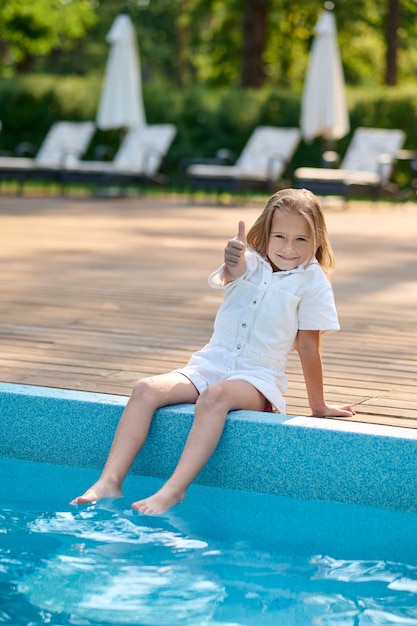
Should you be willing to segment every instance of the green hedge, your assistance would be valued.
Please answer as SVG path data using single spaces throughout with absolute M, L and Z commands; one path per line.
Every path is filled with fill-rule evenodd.
M 215 90 L 199 87 L 183 90 L 161 82 L 144 84 L 144 99 L 148 123 L 172 122 L 177 126 L 178 133 L 165 162 L 165 169 L 175 178 L 182 158 L 213 157 L 220 146 L 239 154 L 253 129 L 258 125 L 299 126 L 301 94 L 276 89 L 244 90 L 239 89 Z M 39 147 L 53 121 L 61 120 L 94 120 L 101 88 L 102 76 L 76 77 L 62 77 L 33 75 L 26 78 L 0 79 L 0 119 L 3 125 L 0 135 L 0 152 L 13 152 L 20 142 L 30 142 Z M 402 128 L 407 134 L 407 148 L 417 149 L 417 86 L 396 88 L 382 88 L 378 90 L 348 89 L 348 97 L 352 130 L 358 126 Z M 302 141 L 293 160 L 292 166 L 320 164 L 323 142 L 318 138 L 308 145 Z M 116 149 L 120 138 L 119 131 L 97 132 L 86 156 L 91 158 L 97 145 L 106 144 Z M 351 135 L 338 142 L 336 148 L 343 154 Z

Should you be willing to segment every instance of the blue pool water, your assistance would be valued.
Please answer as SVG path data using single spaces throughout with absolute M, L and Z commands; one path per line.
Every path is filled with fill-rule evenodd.
M 190 488 L 186 501 L 161 517 L 146 517 L 130 510 L 129 503 L 152 492 L 161 484 L 159 479 L 129 475 L 125 487 L 126 499 L 73 508 L 67 502 L 96 478 L 96 471 L 0 458 L 1 493 L 0 516 L 0 624 L 34 626 L 38 624 L 89 626 L 132 625 L 145 626 L 270 626 L 417 624 L 417 514 L 346 504 L 304 500 L 195 485 Z

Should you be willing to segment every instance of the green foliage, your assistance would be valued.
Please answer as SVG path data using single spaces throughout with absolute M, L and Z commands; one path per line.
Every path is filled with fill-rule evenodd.
M 0 31 L 2 35 L 2 48 L 0 58 L 0 75 L 11 75 L 19 65 L 24 69 L 29 59 L 34 56 L 45 55 L 58 48 L 67 49 L 73 46 L 73 40 L 82 38 L 97 19 L 92 4 L 86 0 L 31 0 L 27 2 L 23 0 L 8 0 L 0 3 Z
M 99 83 L 92 80 L 87 81 L 78 77 L 70 77 L 58 81 L 52 76 L 33 75 L 28 77 L 5 79 L 0 79 L 0 118 L 2 122 L 2 130 L 0 136 L 1 151 L 13 151 L 20 142 L 29 142 L 39 146 L 53 122 L 61 119 L 76 120 L 92 119 L 97 106 L 99 90 Z
M 128 7 L 137 33 L 144 82 L 162 80 L 170 83 L 171 88 L 201 86 L 217 89 L 236 87 L 240 80 L 242 56 L 242 28 L 245 3 L 239 0 L 103 0 L 3 0 L 0 4 L 0 76 L 10 76 L 29 72 L 90 75 L 103 72 L 109 49 L 106 37 L 113 21 L 122 8 Z M 268 87 L 297 90 L 302 88 L 314 34 L 314 27 L 324 4 L 322 0 L 269 0 L 267 35 L 263 57 Z M 375 87 L 384 83 L 386 56 L 386 28 L 389 0 L 352 0 L 342 2 L 335 0 L 334 12 L 338 29 L 338 37 L 347 85 Z M 400 83 L 414 82 L 417 70 L 417 0 L 400 0 L 402 19 L 398 34 L 398 78 Z
M 189 45 L 189 51 L 187 61 L 191 69 L 191 73 L 199 83 L 215 88 L 238 84 L 240 73 L 241 36 L 242 26 L 242 3 L 238 0 L 230 0 L 226 3 L 222 0 L 196 0 L 191 13 L 192 19 L 187 26 Z
M 417 145 L 417 128 L 415 124 L 417 113 L 417 90 L 415 86 L 407 85 L 401 88 L 380 88 L 373 90 L 369 90 L 362 88 L 348 91 L 349 101 L 351 127 L 364 126 L 371 126 L 403 129 L 407 135 L 407 147 L 414 150 Z
M 298 127 L 300 116 L 300 95 L 289 90 L 277 89 L 272 89 L 267 91 L 267 96 L 260 111 L 260 123 L 264 125 L 280 125 L 288 127 Z

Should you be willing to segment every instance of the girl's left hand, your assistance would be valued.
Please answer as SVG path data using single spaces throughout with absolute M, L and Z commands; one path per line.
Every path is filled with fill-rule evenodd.
M 355 410 L 349 405 L 340 406 L 330 405 L 325 405 L 322 411 L 318 412 L 317 411 L 313 413 L 313 417 L 351 417 L 356 414 Z

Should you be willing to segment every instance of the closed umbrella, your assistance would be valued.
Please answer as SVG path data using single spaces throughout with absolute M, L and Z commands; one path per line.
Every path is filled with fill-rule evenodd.
M 143 103 L 140 69 L 139 53 L 132 21 L 127 13 L 121 13 L 116 18 L 106 38 L 111 47 L 106 67 L 103 87 L 99 104 L 96 122 L 98 127 L 104 130 L 122 128 L 136 128 L 146 125 L 146 121 Z
M 301 112 L 301 129 L 303 137 L 307 142 L 311 142 L 315 137 L 321 137 L 329 143 L 346 135 L 349 131 L 349 121 L 347 105 L 345 94 L 344 77 L 337 40 L 337 35 L 335 18 L 332 12 L 325 10 L 320 16 L 315 27 L 316 36 L 313 42 L 310 59 L 303 92 Z

